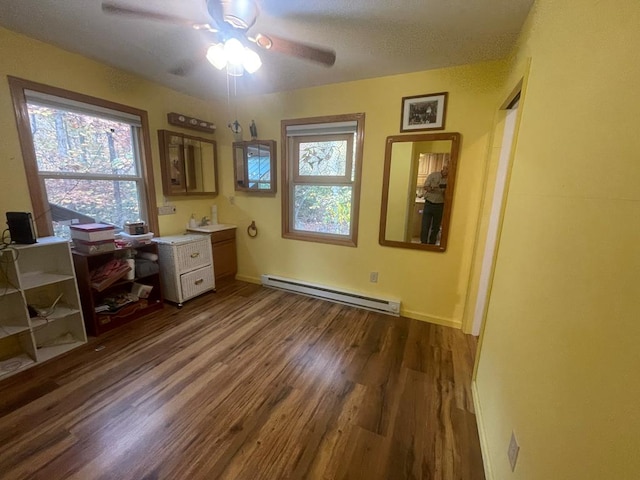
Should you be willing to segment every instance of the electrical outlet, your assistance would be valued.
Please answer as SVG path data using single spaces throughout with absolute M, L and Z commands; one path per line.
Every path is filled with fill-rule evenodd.
M 510 442 L 508 449 L 508 456 L 511 468 L 513 472 L 515 469 L 520 447 L 517 442 L 514 431 L 512 431 Z
M 371 272 L 370 275 L 370 282 L 373 283 L 377 283 L 378 281 L 378 272 Z
M 158 209 L 158 215 L 168 215 L 175 214 L 176 212 L 176 207 L 172 205 L 165 205 L 163 206 L 159 206 Z

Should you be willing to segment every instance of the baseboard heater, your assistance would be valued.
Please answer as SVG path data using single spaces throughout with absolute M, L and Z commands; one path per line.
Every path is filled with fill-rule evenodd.
M 377 298 L 349 292 L 338 290 L 325 286 L 265 274 L 260 277 L 263 285 L 269 287 L 288 291 L 356 307 L 392 315 L 399 316 L 400 308 L 400 301 Z

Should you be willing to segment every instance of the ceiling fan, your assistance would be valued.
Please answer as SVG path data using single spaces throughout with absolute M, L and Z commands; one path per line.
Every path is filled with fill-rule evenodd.
M 249 34 L 249 29 L 254 25 L 259 14 L 258 8 L 254 0 L 206 0 L 207 10 L 210 18 L 204 23 L 195 23 L 191 20 L 180 17 L 143 9 L 134 8 L 117 3 L 107 2 L 102 2 L 102 10 L 109 14 L 113 14 L 171 23 L 209 32 L 214 34 L 218 43 L 211 46 L 206 57 L 218 68 L 224 68 L 216 64 L 214 57 L 223 54 L 222 49 L 231 43 L 237 52 L 243 51 L 250 55 L 254 62 L 258 61 L 256 70 L 261 64 L 259 56 L 245 45 L 249 42 L 266 51 L 272 51 L 320 64 L 329 67 L 335 64 L 336 57 L 335 52 L 326 48 L 318 47 L 268 34 L 258 33 Z M 192 61 L 170 71 L 177 75 L 186 75 L 195 65 Z M 227 63 L 223 60 L 230 74 L 234 74 Z M 242 75 L 242 66 L 240 66 L 240 73 L 235 74 Z M 249 72 L 252 68 L 244 66 Z

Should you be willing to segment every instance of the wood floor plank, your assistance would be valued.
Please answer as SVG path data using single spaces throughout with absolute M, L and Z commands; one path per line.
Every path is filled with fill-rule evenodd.
M 339 415 L 331 429 L 325 437 L 325 441 L 321 443 L 306 478 L 315 480 L 339 478 L 339 473 L 345 464 L 344 458 L 349 449 L 352 444 L 350 438 L 354 429 L 360 429 L 356 426 L 356 420 L 360 406 L 366 394 L 366 387 L 359 384 L 354 384 L 353 389 L 345 400 Z
M 389 439 L 363 428 L 356 426 L 351 430 L 348 442 L 349 448 L 346 449 L 338 470 L 334 478 L 342 480 L 355 480 L 409 478 L 396 475 L 388 476 L 387 471 L 389 444 Z
M 397 318 L 232 280 L 220 286 L 219 291 L 188 301 L 181 310 L 168 305 L 163 310 L 108 333 L 58 359 L 0 381 L 0 479 L 154 480 L 277 479 L 401 479 L 410 478 L 483 480 L 484 476 L 470 389 L 475 340 L 456 330 L 404 318 Z
M 399 397 L 401 391 L 400 378 L 402 373 L 401 366 L 403 360 L 408 328 L 406 323 L 402 318 L 390 325 L 382 339 L 379 350 L 372 354 L 357 378 L 358 382 L 368 385 L 367 394 L 362 406 L 358 420 L 358 425 L 375 433 L 383 435 L 388 435 L 394 415 L 398 407 Z

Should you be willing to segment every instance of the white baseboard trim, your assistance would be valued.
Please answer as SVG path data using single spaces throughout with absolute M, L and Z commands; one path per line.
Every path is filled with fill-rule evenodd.
M 471 385 L 472 395 L 480 444 L 483 461 L 485 476 L 485 480 L 494 480 L 493 470 L 489 456 L 489 451 L 483 417 L 478 394 L 476 381 L 474 380 Z
M 333 302 L 373 311 L 390 315 L 399 316 L 401 301 L 398 299 L 379 297 L 364 293 L 347 290 L 335 286 L 318 284 L 296 279 L 269 274 L 262 274 L 261 279 L 264 286 L 307 296 Z
M 456 320 L 426 315 L 421 313 L 401 308 L 400 311 L 400 316 L 438 325 L 460 329 L 462 328 L 462 323 L 460 320 Z M 235 278 L 236 280 L 243 281 L 254 284 L 262 284 L 261 277 L 257 277 L 238 274 Z
M 456 320 L 426 315 L 410 310 L 406 310 L 401 308 L 400 313 L 401 316 L 434 324 L 459 329 L 462 327 L 462 323 L 460 320 Z
M 260 277 L 256 277 L 241 275 L 237 274 L 235 277 L 236 280 L 243 281 L 250 283 L 257 284 L 261 284 L 261 280 Z

